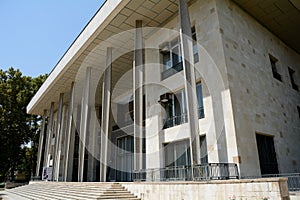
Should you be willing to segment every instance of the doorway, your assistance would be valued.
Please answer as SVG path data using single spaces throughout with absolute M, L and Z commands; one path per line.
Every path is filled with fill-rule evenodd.
M 256 134 L 256 138 L 258 151 L 260 165 L 261 173 L 262 175 L 267 174 L 277 174 L 279 173 L 278 166 L 275 149 L 273 136 L 269 136 L 260 134 Z

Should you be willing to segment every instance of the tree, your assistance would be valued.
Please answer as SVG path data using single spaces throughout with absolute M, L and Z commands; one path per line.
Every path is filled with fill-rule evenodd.
M 24 159 L 24 155 L 21 153 L 23 146 L 33 140 L 38 133 L 41 117 L 30 115 L 26 113 L 26 108 L 29 102 L 47 77 L 47 75 L 42 75 L 36 78 L 32 78 L 28 76 L 23 76 L 21 72 L 12 68 L 6 71 L 0 70 L 0 142 L 1 140 L 0 149 L 0 175 L 4 176 L 8 175 L 12 179 L 17 166 L 21 164 Z

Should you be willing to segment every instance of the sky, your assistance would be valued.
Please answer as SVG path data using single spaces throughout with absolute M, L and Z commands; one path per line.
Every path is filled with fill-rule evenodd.
M 0 69 L 7 70 L 10 66 L 20 70 L 24 75 L 35 77 L 47 73 L 49 74 L 72 43 L 80 33 L 85 26 L 101 6 L 105 0 L 17 0 L 0 0 Z

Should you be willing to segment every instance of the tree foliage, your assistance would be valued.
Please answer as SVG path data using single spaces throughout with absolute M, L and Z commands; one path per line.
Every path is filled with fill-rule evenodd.
M 24 145 L 34 140 L 37 136 L 41 117 L 30 115 L 26 113 L 26 108 L 31 99 L 45 80 L 48 75 L 42 75 L 35 78 L 27 76 L 23 76 L 21 72 L 12 68 L 11 68 L 6 71 L 0 70 L 0 143 L 0 175 L 4 176 L 8 175 L 12 177 L 15 170 L 20 166 L 24 165 L 24 158 L 27 162 L 26 153 L 24 155 Z

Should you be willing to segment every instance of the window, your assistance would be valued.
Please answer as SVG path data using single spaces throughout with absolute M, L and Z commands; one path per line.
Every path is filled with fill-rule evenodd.
M 119 138 L 117 138 L 117 165 L 118 169 L 116 175 L 117 182 L 118 181 L 132 181 L 132 173 L 131 173 L 133 169 L 133 160 L 134 144 L 134 140 L 133 136 L 128 136 L 130 135 Z
M 162 80 L 163 80 L 183 70 L 183 68 L 181 52 L 180 38 L 176 36 L 176 38 L 170 41 L 171 42 L 166 42 L 161 45 L 160 46 L 160 51 L 162 63 L 165 67 L 163 72 L 162 73 Z M 195 27 L 193 27 L 191 31 L 192 31 L 192 37 L 193 41 L 194 63 L 198 62 L 199 60 L 197 42 Z
M 271 55 L 269 53 L 269 57 L 272 69 L 273 77 L 278 80 L 281 81 L 282 81 L 281 77 L 282 76 L 278 73 L 276 64 L 278 61 L 278 59 L 277 59 Z
M 197 44 L 197 40 L 195 27 L 192 27 L 192 31 L 193 47 L 194 59 L 194 63 L 200 62 L 199 61 L 198 48 Z
M 165 129 L 171 127 L 185 123 L 188 121 L 187 112 L 186 101 L 185 90 L 181 90 L 173 94 L 169 94 L 168 92 L 168 95 L 165 94 L 161 96 L 168 96 L 167 101 L 162 102 L 164 101 L 160 100 L 165 109 L 166 115 L 166 117 L 164 121 L 164 127 Z M 199 119 L 204 118 L 204 111 L 203 102 L 202 87 L 201 83 L 197 83 L 196 86 L 196 90 L 198 109 L 198 115 Z
M 204 118 L 204 113 L 203 98 L 202 89 L 202 85 L 201 83 L 197 83 L 196 86 L 197 104 L 198 102 L 198 115 L 199 119 Z
M 166 118 L 164 121 L 164 128 L 167 128 L 182 124 L 187 122 L 187 114 L 186 105 L 185 92 L 186 91 L 182 90 L 178 92 L 173 94 L 170 94 L 170 99 L 169 101 L 162 104 L 165 108 L 166 114 Z
M 169 77 L 178 72 L 183 70 L 182 59 L 181 54 L 181 50 L 180 41 L 179 37 L 177 37 L 170 42 L 168 42 L 164 43 L 161 47 L 161 51 L 162 63 L 163 64 L 165 68 L 162 74 L 162 79 L 165 79 Z
M 298 115 L 300 119 L 300 107 L 298 106 L 297 105 Z
M 190 159 L 190 155 L 189 140 L 183 140 L 185 141 L 174 142 L 166 144 L 164 149 L 165 151 L 165 166 L 168 167 L 174 167 L 189 166 L 191 163 Z
M 298 85 L 295 83 L 294 78 L 295 71 L 293 69 L 289 68 L 288 69 L 289 74 L 290 78 L 290 79 L 292 86 L 292 88 L 296 90 L 297 91 L 299 91 Z
M 206 135 L 202 135 L 204 136 L 200 136 L 200 148 L 201 164 L 208 163 L 208 155 L 207 148 Z

